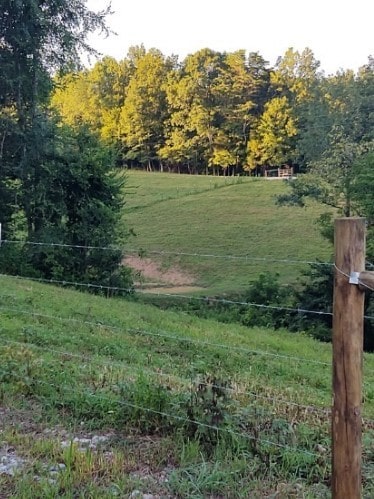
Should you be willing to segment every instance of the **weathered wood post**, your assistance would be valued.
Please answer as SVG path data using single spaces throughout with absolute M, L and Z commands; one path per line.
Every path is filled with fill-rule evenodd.
M 343 218 L 335 220 L 335 270 L 333 316 L 333 399 L 332 422 L 332 499 L 359 499 L 361 495 L 362 419 L 361 410 L 362 388 L 363 323 L 364 319 L 364 294 L 358 286 L 350 283 L 350 276 L 354 272 L 359 274 L 365 270 L 365 220 L 361 218 Z

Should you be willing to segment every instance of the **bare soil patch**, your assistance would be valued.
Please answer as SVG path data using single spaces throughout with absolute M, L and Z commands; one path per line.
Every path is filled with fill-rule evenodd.
M 163 269 L 161 264 L 149 258 L 143 258 L 136 256 L 129 256 L 125 258 L 124 263 L 138 273 L 139 278 L 135 284 L 139 291 L 154 293 L 160 292 L 167 293 L 184 293 L 200 291 L 204 288 L 194 286 L 195 278 L 176 266 Z
M 156 286 L 148 287 L 143 287 L 137 290 L 140 292 L 155 294 L 159 293 L 164 295 L 167 294 L 182 294 L 195 292 L 202 291 L 204 288 L 196 286 L 176 286 L 168 287 L 161 285 Z

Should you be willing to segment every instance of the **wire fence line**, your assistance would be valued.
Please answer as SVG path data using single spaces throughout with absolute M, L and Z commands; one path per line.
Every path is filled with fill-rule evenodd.
M 178 342 L 189 343 L 201 346 L 230 350 L 245 354 L 262 356 L 308 364 L 317 365 L 332 368 L 330 363 L 304 357 L 291 356 L 257 349 L 252 349 L 230 345 L 226 343 L 222 343 L 203 341 L 191 338 L 185 336 L 173 335 L 164 331 L 148 331 L 143 329 L 127 328 L 119 326 L 115 326 L 101 321 L 97 322 L 84 320 L 70 317 L 65 317 L 57 316 L 15 308 L 0 306 L 0 312 L 9 312 L 17 314 L 27 315 L 39 318 L 63 322 L 70 322 L 92 327 L 104 328 L 115 332 L 132 334 L 134 335 L 154 337 Z M 367 370 L 366 373 L 374 373 L 374 370 Z
M 127 294 L 131 294 L 135 292 L 145 295 L 156 297 L 161 297 L 192 301 L 203 302 L 208 304 L 211 303 L 251 307 L 262 309 L 275 310 L 299 314 L 307 314 L 333 317 L 333 312 L 306 309 L 304 308 L 283 307 L 275 305 L 268 305 L 242 301 L 229 300 L 221 298 L 217 298 L 206 296 L 194 296 L 177 293 L 161 293 L 138 289 L 104 285 L 63 280 L 29 277 L 7 274 L 0 274 L 0 277 L 6 277 L 21 280 L 27 280 L 42 283 L 91 289 L 116 292 L 123 292 Z M 370 320 L 374 320 L 374 316 L 365 315 L 364 318 Z M 363 282 L 362 285 L 366 286 Z
M 222 385 L 218 385 L 213 382 L 206 382 L 202 379 L 198 378 L 195 380 L 188 380 L 174 374 L 157 371 L 142 367 L 126 366 L 122 361 L 116 360 L 106 360 L 101 358 L 97 358 L 86 354 L 78 354 L 73 352 L 37 345 L 31 342 L 22 342 L 8 339 L 0 336 L 3 343 L 23 347 L 28 347 L 36 350 L 66 357 L 77 359 L 97 365 L 112 367 L 117 367 L 124 371 L 130 372 L 130 374 L 145 374 L 160 378 L 164 378 L 169 381 L 172 380 L 185 386 L 190 386 L 196 384 L 217 389 L 237 395 L 243 395 L 270 403 L 283 405 L 308 414 L 316 414 L 326 417 L 331 417 L 331 409 L 311 405 L 301 404 L 280 398 L 260 394 L 253 391 L 243 390 Z M 374 420 L 367 418 L 363 418 L 363 424 L 370 425 L 374 425 Z
M 194 419 L 147 407 L 127 401 L 115 399 L 101 394 L 86 391 L 79 393 L 94 399 L 118 404 L 124 407 L 128 407 L 148 413 L 172 419 L 184 423 L 192 424 L 202 428 L 214 430 L 218 433 L 224 433 L 258 443 L 294 452 L 296 451 L 311 457 L 321 458 L 321 453 L 312 452 L 302 448 L 281 443 L 270 440 L 260 438 L 257 436 L 239 432 L 226 427 L 208 424 Z M 74 395 L 77 393 L 76 388 L 68 385 L 63 385 L 59 384 L 58 389 L 60 394 L 64 389 L 66 394 L 67 393 Z M 49 388 L 56 389 L 58 385 L 38 379 L 35 383 Z M 20 375 L 14 372 L 12 376 L 20 380 L 25 379 Z M 113 395 L 119 395 L 113 391 L 112 391 Z M 322 452 L 325 453 L 326 449 Z
M 219 433 L 223 433 L 265 445 L 293 452 L 299 452 L 311 457 L 321 459 L 321 452 L 319 453 L 314 452 L 294 446 L 283 444 L 245 433 L 240 433 L 229 428 L 210 424 L 204 422 L 178 415 L 144 406 L 123 400 L 114 399 L 104 395 L 86 391 L 87 392 L 80 392 L 80 395 L 84 395 L 96 399 L 118 404 L 124 407 L 128 407 L 148 413 L 176 420 L 182 423 L 189 423 L 205 429 L 213 430 Z M 46 386 L 50 388 L 57 389 L 55 384 L 40 380 L 35 380 L 39 385 Z M 72 390 L 69 385 L 65 393 L 76 394 L 76 392 Z M 66 388 L 66 385 L 59 385 L 59 390 L 61 394 L 62 389 Z M 19 379 L 23 379 L 21 376 L 14 373 L 13 376 Z M 325 449 L 323 453 L 327 452 Z
M 233 305 L 251 307 L 289 312 L 300 314 L 308 314 L 332 316 L 332 312 L 311 310 L 302 308 L 283 307 L 274 305 L 268 305 L 242 301 L 229 300 L 221 298 L 217 298 L 206 296 L 195 296 L 172 293 L 159 293 L 142 290 L 138 290 L 139 293 L 158 297 L 162 297 L 182 299 L 192 301 L 196 301 L 208 303 L 218 303 L 228 305 Z M 134 288 L 127 288 L 112 286 L 95 284 L 53 279 L 38 278 L 7 274 L 0 274 L 0 277 L 6 277 L 21 280 L 28 280 L 41 283 L 56 284 L 64 286 L 83 287 L 103 290 L 117 292 L 121 291 L 130 294 L 134 292 Z
M 225 344 L 202 341 L 182 336 L 171 335 L 166 333 L 147 331 L 141 329 L 123 328 L 101 322 L 83 321 L 79 319 L 55 316 L 6 307 L 0 306 L 0 311 L 11 312 L 38 317 L 45 319 L 51 319 L 62 322 L 72 322 L 93 327 L 103 328 L 123 333 L 136 334 L 143 336 L 155 336 L 163 339 L 186 342 L 201 345 L 229 349 L 243 353 L 253 355 L 272 357 L 278 359 L 290 360 L 302 363 L 331 367 L 329 363 L 303 357 L 298 357 L 279 354 L 263 350 L 256 350 L 233 346 Z M 63 352 L 57 349 L 55 353 L 65 353 L 74 357 L 80 357 L 83 359 L 88 359 L 93 358 L 86 355 L 74 354 L 70 352 Z M 34 323 L 29 324 L 25 324 L 24 327 L 35 327 Z M 244 394 L 253 395 L 253 392 L 241 392 Z M 368 373 L 374 373 L 374 370 L 367 370 Z M 11 340 L 4 339 L 2 340 L 11 343 Z M 20 344 L 33 344 L 29 342 L 24 342 Z M 113 360 L 111 360 L 107 365 L 112 365 Z M 261 396 L 263 399 L 268 397 Z M 299 404 L 290 404 L 295 405 L 299 406 Z
M 220 298 L 208 297 L 204 297 L 192 296 L 180 294 L 167 293 L 147 292 L 139 291 L 140 293 L 145 294 L 149 294 L 153 296 L 175 298 L 188 299 L 192 301 L 194 300 L 207 302 L 208 303 L 217 303 L 229 305 L 233 305 L 253 307 L 264 309 L 274 310 L 297 313 L 300 314 L 312 314 L 330 316 L 334 315 L 330 312 L 324 311 L 319 311 L 300 308 L 284 307 L 273 305 L 257 304 L 259 303 L 241 301 L 229 300 Z
M 13 308 L 0 306 L 0 311 L 33 316 L 39 318 L 65 322 L 71 322 L 89 326 L 103 328 L 119 332 L 145 336 L 155 337 L 178 342 L 189 343 L 201 346 L 217 348 L 234 351 L 246 354 L 264 356 L 291 361 L 329 367 L 330 368 L 331 364 L 313 359 L 309 359 L 301 357 L 293 356 L 266 351 L 230 345 L 226 343 L 221 343 L 199 340 L 189 337 L 170 334 L 162 331 L 149 331 L 141 329 L 130 328 L 126 328 L 101 322 L 85 321 L 74 318 L 68 318 Z
M 330 366 L 330 364 L 323 362 L 299 357 L 282 355 L 264 351 L 258 350 L 242 349 L 244 348 L 220 344 L 201 341 L 175 335 L 166 334 L 165 332 L 153 332 L 141 330 L 137 330 L 122 328 L 101 322 L 85 321 L 74 318 L 68 318 L 23 310 L 0 306 L 0 310 L 29 315 L 53 320 L 74 322 L 96 327 L 103 327 L 114 330 L 125 332 L 133 332 L 135 331 L 139 334 L 150 335 L 177 341 L 196 343 L 207 346 L 234 349 L 248 353 L 258 355 L 264 355 L 291 360 L 295 360 L 301 362 L 311 363 L 321 365 Z M 0 295 L 0 298 L 15 298 L 16 294 L 7 294 L 5 295 Z M 246 302 L 232 302 L 232 303 L 244 305 L 252 305 Z M 286 309 L 288 310 L 304 312 L 307 312 L 302 309 Z M 17 279 L 24 279 L 23 277 L 17 276 L 11 276 L 3 275 L 7 277 L 14 277 Z M 171 295 L 165 294 L 159 296 L 169 296 L 178 297 L 181 295 Z M 262 308 L 274 308 L 270 306 L 258 305 Z M 224 303 L 230 302 L 227 300 L 215 300 Z M 367 319 L 374 319 L 374 317 L 368 316 L 363 316 Z M 324 315 L 324 313 L 316 311 L 315 313 Z M 182 295 L 182 298 L 192 298 L 186 296 L 186 297 Z M 203 298 L 200 299 L 206 301 L 209 299 Z M 366 372 L 374 372 L 374 371 L 369 370 Z M 280 306 L 279 310 L 284 310 Z M 252 304 L 255 306 L 258 304 Z
M 152 294 L 152 296 L 202 301 L 209 303 L 219 303 L 225 305 L 232 305 L 254 307 L 265 309 L 282 311 L 290 313 L 305 314 L 313 314 L 325 316 L 333 316 L 332 312 L 312 310 L 300 308 L 284 307 L 273 305 L 267 305 L 250 302 L 230 300 L 218 298 L 204 297 L 167 293 L 148 293 L 145 291 L 140 291 L 144 294 Z M 161 251 L 152 251 L 147 253 L 165 256 L 171 255 L 178 256 L 210 258 L 219 258 L 231 260 L 241 260 L 257 262 L 274 262 L 288 264 L 314 264 L 324 266 L 333 266 L 335 270 L 349 279 L 350 276 L 337 267 L 335 263 L 299 260 L 276 259 L 269 257 L 258 258 L 245 255 L 223 255 Z M 318 361 L 254 350 L 250 350 L 221 344 L 206 342 L 201 342 L 183 337 L 168 335 L 146 331 L 135 330 L 137 334 L 142 334 L 175 340 L 197 343 L 201 345 L 232 349 L 258 355 L 269 355 L 277 358 L 281 358 L 322 365 L 329 365 L 329 364 Z M 33 278 L 25 278 L 29 280 L 43 283 L 56 284 L 67 286 L 92 288 L 110 291 L 119 291 L 130 293 L 134 291 L 133 288 L 127 288 L 96 284 L 53 279 Z M 27 244 L 42 246 L 104 250 L 118 250 L 121 248 L 89 246 L 70 245 L 55 243 L 27 242 Z M 108 324 L 104 325 L 82 321 L 78 321 L 87 324 L 105 327 L 114 329 Z M 20 241 L 11 241 L 5 240 L 1 243 L 17 244 L 26 242 Z M 15 276 L 2 274 L 3 278 L 5 276 L 18 279 L 26 279 L 22 276 Z M 359 280 L 359 283 L 366 288 L 373 291 L 374 289 Z M 139 250 L 129 250 L 127 251 L 139 254 Z M 374 320 L 373 316 L 363 316 L 367 319 Z M 365 265 L 374 267 L 369 261 Z M 55 319 L 66 320 L 62 318 L 54 317 Z M 31 314 L 36 316 L 39 314 Z
M 121 251 L 127 254 L 135 254 L 141 257 L 145 257 L 148 255 L 171 256 L 194 257 L 208 259 L 214 259 L 235 260 L 247 262 L 253 262 L 293 264 L 305 265 L 305 264 L 325 266 L 332 266 L 332 262 L 323 262 L 316 260 L 282 259 L 271 256 L 259 257 L 255 257 L 248 255 L 215 254 L 209 253 L 187 252 L 156 250 L 149 250 L 141 248 L 137 249 L 131 248 L 125 248 L 117 246 L 103 246 L 81 245 L 75 245 L 60 243 L 54 243 L 14 240 L 5 240 L 0 241 L 4 244 L 20 244 L 33 246 L 78 249 L 110 251 Z
M 89 397 L 100 400 L 104 400 L 112 403 L 115 402 L 122 406 L 127 407 L 160 416 L 170 418 L 183 423 L 192 424 L 203 428 L 212 430 L 220 433 L 224 433 L 241 438 L 242 438 L 262 444 L 293 452 L 299 452 L 308 456 L 320 459 L 322 454 L 306 450 L 296 446 L 292 446 L 273 441 L 273 440 L 264 439 L 247 433 L 243 433 L 227 428 L 209 424 L 193 419 L 163 411 L 154 409 L 130 402 L 122 400 L 114 400 L 111 398 L 104 395 L 90 392 L 86 393 Z M 54 388 L 54 384 L 38 380 L 39 384 Z M 76 390 L 69 386 L 67 391 L 72 394 L 76 394 Z M 374 421 L 369 420 L 365 420 L 366 424 L 372 424 Z M 63 389 L 66 389 L 66 385 L 63 385 Z M 59 385 L 59 389 L 61 390 L 61 385 Z M 329 453 L 331 450 L 329 447 Z
M 55 284 L 64 286 L 81 287 L 111 291 L 121 291 L 125 292 L 129 294 L 134 292 L 134 288 L 128 288 L 97 284 L 93 283 L 85 283 L 73 281 L 65 280 L 60 280 L 51 278 L 49 279 L 45 278 L 31 277 L 27 277 L 18 275 L 6 274 L 0 274 L 0 277 L 4 277 L 13 278 L 19 280 L 25 280 L 49 284 Z
M 242 432 L 193 419 L 139 404 L 124 400 L 118 400 L 101 394 L 89 392 L 89 388 L 80 393 L 98 400 L 106 401 L 126 407 L 172 420 L 178 421 L 183 424 L 188 424 L 238 438 L 244 438 L 257 444 L 275 448 L 288 452 L 299 453 L 314 459 L 321 459 L 321 453 L 304 449 L 295 445 L 289 445 L 248 433 L 248 429 L 244 428 Z M 308 359 L 237 347 L 230 347 L 226 344 L 213 343 L 154 332 L 129 329 L 128 332 L 147 335 L 188 342 L 241 351 L 258 355 L 269 355 L 273 357 L 302 362 L 308 362 L 314 364 L 331 366 L 327 363 Z M 331 411 L 313 406 L 303 405 L 281 399 L 263 396 L 247 391 L 238 391 L 227 387 L 226 391 L 231 390 L 239 395 L 245 395 L 273 403 L 282 404 L 302 411 L 331 416 Z M 17 313 L 22 313 L 34 316 L 66 321 L 73 321 L 92 326 L 103 327 L 120 331 L 125 331 L 121 327 L 70 318 L 65 318 L 32 312 L 13 309 Z M 9 345 L 11 343 L 47 351 L 54 354 L 65 355 L 87 361 L 96 363 L 93 357 L 80 355 L 70 352 L 46 348 L 30 343 L 13 342 L 5 340 Z M 172 376 L 138 368 L 138 372 L 144 372 L 149 375 L 170 377 Z M 76 395 L 76 391 L 72 386 L 59 385 L 59 389 Z M 40 384 L 54 388 L 53 384 L 38 380 Z M 224 390 L 222 386 L 201 382 L 205 386 L 213 386 Z M 374 421 L 370 420 L 363 420 L 364 424 L 371 426 Z M 103 365 L 110 365 L 114 362 L 99 363 Z M 245 302 L 238 302 L 238 304 L 248 304 Z M 329 446 L 326 453 L 330 454 Z M 226 299 L 221 301 L 226 304 Z M 0 307 L 1 311 L 5 307 Z
M 230 300 L 220 298 L 185 295 L 178 293 L 164 293 L 150 292 L 139 287 L 137 291 L 142 294 L 155 296 L 199 301 L 201 302 L 218 303 L 229 305 L 243 306 L 282 311 L 290 313 L 319 315 L 322 316 L 332 316 L 333 312 L 306 309 L 299 307 L 283 307 L 275 305 L 268 305 L 249 302 Z M 270 262 L 294 264 L 310 264 L 333 267 L 348 278 L 350 277 L 337 267 L 335 263 L 314 261 L 280 259 L 276 259 L 269 257 L 263 257 L 259 258 L 246 255 L 220 255 L 182 252 L 160 251 L 155 251 L 151 250 L 149 254 L 168 255 L 191 256 L 205 258 L 219 258 L 235 260 L 241 260 L 257 262 Z M 111 286 L 106 284 L 88 283 L 58 279 L 50 279 L 31 277 L 26 277 L 26 279 L 39 282 L 59 285 L 101 290 L 109 292 L 120 292 L 128 294 L 135 292 L 135 288 L 129 287 Z M 94 246 L 72 245 L 57 243 L 33 242 L 28 242 L 9 240 L 4 240 L 3 243 L 16 244 L 20 243 L 25 244 L 41 246 L 72 248 L 82 249 L 115 250 L 119 250 L 119 247 L 104 247 Z M 20 279 L 25 279 L 25 277 L 21 276 L 5 274 L 0 274 L 3 278 L 4 276 Z M 374 289 L 361 281 L 358 282 L 369 290 L 374 291 Z M 374 320 L 374 317 L 365 315 L 364 319 Z M 130 252 L 139 253 L 139 250 L 129 250 Z M 367 263 L 370 267 L 373 264 Z
M 296 451 L 311 457 L 320 458 L 322 454 L 313 452 L 297 447 L 283 444 L 269 440 L 260 438 L 256 436 L 245 433 L 241 433 L 237 431 L 215 425 L 208 424 L 197 420 L 151 408 L 123 400 L 114 400 L 114 399 L 101 394 L 99 394 L 90 392 L 85 394 L 95 399 L 104 400 L 112 403 L 115 402 L 122 406 L 142 411 L 146 413 L 154 414 L 160 416 L 169 418 L 183 423 L 187 423 L 215 431 L 221 433 L 225 433 L 237 437 L 260 443 L 266 445 L 294 452 Z M 39 384 L 54 388 L 53 384 L 39 380 Z M 68 386 L 67 391 L 72 394 L 76 394 L 76 390 L 72 387 Z M 66 389 L 66 385 L 59 385 L 59 389 L 63 388 Z
M 255 399 L 259 399 L 270 403 L 274 403 L 287 406 L 310 413 L 319 414 L 325 416 L 331 416 L 331 409 L 310 405 L 300 404 L 292 401 L 260 394 L 253 391 L 244 390 L 227 386 L 215 384 L 214 382 L 206 382 L 202 379 L 198 378 L 194 381 L 169 373 L 161 372 L 142 367 L 132 366 L 125 365 L 123 361 L 117 360 L 106 360 L 102 358 L 96 358 L 91 355 L 74 353 L 69 351 L 57 349 L 39 345 L 28 341 L 24 342 L 10 340 L 0 336 L 2 341 L 7 344 L 23 347 L 29 347 L 35 350 L 46 352 L 70 358 L 74 358 L 97 365 L 119 368 L 132 374 L 146 374 L 152 376 L 171 380 L 182 385 L 190 385 L 196 383 L 199 385 L 213 388 L 238 395 L 244 395 Z
M 178 341 L 194 343 L 199 345 L 223 348 L 251 354 L 280 358 L 319 365 L 330 366 L 330 363 L 294 356 L 289 356 L 261 350 L 250 349 L 219 343 L 202 341 L 183 336 L 171 335 L 163 331 L 148 331 L 140 329 L 129 328 L 125 328 L 118 326 L 114 326 L 108 323 L 89 321 L 85 321 L 75 318 L 58 316 L 14 308 L 8 307 L 0 306 L 0 311 L 10 312 L 64 322 L 73 322 L 95 327 L 106 328 L 115 331 L 133 333 L 152 336 Z M 364 316 L 367 318 L 372 319 L 372 317 Z M 180 295 L 171 295 L 175 297 Z M 295 311 L 300 309 L 291 309 Z M 237 304 L 241 302 L 233 302 Z
M 178 252 L 158 250 L 146 250 L 145 255 L 149 254 L 163 256 L 175 256 L 192 257 L 212 259 L 234 260 L 259 263 L 259 262 L 266 263 L 298 264 L 303 265 L 307 264 L 321 266 L 332 266 L 332 262 L 326 262 L 306 260 L 290 259 L 285 259 L 275 258 L 271 256 L 259 257 L 253 257 L 249 255 L 220 255 L 208 253 L 186 252 Z M 139 254 L 140 250 L 128 250 L 127 252 Z
M 177 382 L 184 385 L 190 385 L 194 383 L 193 380 L 187 380 L 173 374 L 156 371 L 134 365 L 129 366 L 120 361 L 112 359 L 108 360 L 96 358 L 91 355 L 83 354 L 79 354 L 69 351 L 38 345 L 29 341 L 20 341 L 10 340 L 1 336 L 2 341 L 9 345 L 14 345 L 22 347 L 28 347 L 37 350 L 63 356 L 69 358 L 73 358 L 94 364 L 110 367 L 117 367 L 129 371 L 136 371 L 140 373 L 176 381 Z M 207 386 L 240 395 L 244 395 L 269 402 L 284 405 L 310 413 L 314 413 L 326 416 L 331 416 L 331 409 L 310 405 L 301 404 L 276 397 L 259 394 L 255 392 L 216 384 L 199 379 L 194 381 L 202 386 Z M 364 423 L 369 424 L 373 424 L 374 420 L 364 419 Z
M 144 258 L 148 255 L 171 256 L 194 257 L 208 259 L 219 259 L 260 263 L 276 263 L 302 265 L 310 265 L 332 267 L 336 264 L 332 262 L 326 262 L 318 260 L 304 260 L 298 259 L 276 258 L 272 256 L 254 257 L 247 254 L 243 255 L 221 254 L 176 251 L 154 250 L 149 250 L 142 248 L 137 249 L 131 248 L 126 248 L 118 246 L 105 246 L 83 245 L 77 245 L 61 243 L 14 240 L 9 240 L 5 239 L 0 241 L 0 246 L 3 244 L 20 244 L 34 246 L 79 249 L 109 251 L 121 251 L 127 254 L 135 254 Z M 366 260 L 366 267 L 374 268 L 374 264 Z
M 105 400 L 146 413 L 156 415 L 186 424 L 194 425 L 216 432 L 224 432 L 238 438 L 245 438 L 263 445 L 271 446 L 293 452 L 301 452 L 312 458 L 321 458 L 320 454 L 303 449 L 275 441 L 259 438 L 257 434 L 248 433 L 248 429 L 239 427 L 241 431 L 236 431 L 231 428 L 222 427 L 182 416 L 141 404 L 134 403 L 130 400 L 113 400 L 114 397 L 120 398 L 120 393 L 108 392 L 112 397 L 96 393 L 90 393 L 90 386 L 83 386 L 80 393 L 100 400 Z M 335 267 L 336 271 L 349 279 L 350 276 L 345 273 L 333 263 L 296 260 L 278 259 L 270 257 L 257 258 L 246 255 L 221 255 L 178 252 L 156 251 L 128 250 L 127 253 L 134 253 L 142 257 L 146 255 L 173 256 L 193 258 L 220 259 L 244 263 L 267 263 L 271 262 L 284 265 L 299 264 L 317 265 L 329 267 Z M 280 312 L 302 314 L 310 314 L 332 317 L 332 312 L 300 308 L 261 304 L 252 302 L 229 300 L 218 298 L 193 297 L 184 295 L 168 293 L 151 293 L 155 296 L 169 298 L 245 307 L 254 307 L 265 310 L 275 310 Z M 284 359 L 288 361 L 307 362 L 330 367 L 330 364 L 318 361 L 260 351 L 197 340 L 190 338 L 156 332 L 128 329 L 127 332 L 139 335 L 146 335 L 181 342 L 187 342 L 205 346 L 216 347 L 259 355 L 267 355 L 277 359 Z M 259 395 L 244 390 L 240 391 L 208 383 L 202 381 L 201 384 L 206 387 L 210 386 L 254 398 L 275 404 L 282 404 L 297 410 L 310 411 L 316 414 L 331 415 L 331 411 L 310 406 L 303 406 L 296 403 Z M 34 281 L 99 290 L 131 293 L 134 289 L 89 283 L 82 283 L 62 280 L 33 278 Z M 28 347 L 50 352 L 55 355 L 64 355 L 82 360 L 85 362 L 98 364 L 91 356 L 84 356 L 70 352 L 43 347 L 27 342 Z M 56 244 L 34 243 L 38 246 L 59 247 L 91 250 L 117 251 L 121 248 L 100 248 L 93 246 L 73 246 Z M 136 371 L 152 376 L 167 376 L 170 380 L 170 375 L 140 368 Z M 76 394 L 76 388 L 66 384 L 66 379 L 59 389 Z M 78 322 L 113 329 L 111 325 L 98 324 L 87 321 L 74 321 Z M 100 365 L 113 366 L 113 361 L 108 362 L 99 362 Z M 53 388 L 53 384 L 39 380 L 42 384 Z M 134 366 L 130 366 L 129 371 L 134 373 Z M 367 289 L 374 290 L 370 287 L 361 282 Z M 41 314 L 31 314 L 35 317 L 41 317 Z M 19 342 L 12 342 L 16 345 L 25 345 Z M 365 424 L 373 424 L 368 419 Z M 183 380 L 174 378 L 178 383 Z M 115 326 L 115 330 L 124 330 Z M 374 317 L 365 316 L 366 320 Z M 6 241 L 10 244 L 17 241 Z M 116 362 L 116 366 L 123 368 Z M 60 319 L 56 317 L 52 320 Z

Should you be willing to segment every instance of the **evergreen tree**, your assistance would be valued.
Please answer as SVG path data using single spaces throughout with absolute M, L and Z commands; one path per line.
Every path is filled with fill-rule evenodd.
M 48 105 L 49 95 L 53 85 L 51 74 L 56 71 L 79 66 L 79 52 L 84 49 L 93 54 L 86 41 L 87 35 L 96 29 L 105 30 L 105 16 L 108 10 L 96 13 L 87 9 L 83 0 L 4 0 L 0 12 L 0 61 L 1 73 L 7 75 L 0 81 L 0 119 L 1 149 L 0 188 L 2 192 L 3 226 L 5 238 L 21 233 L 30 241 L 43 241 L 85 245 L 89 234 L 91 244 L 108 245 L 115 241 L 115 218 L 118 214 L 119 186 L 109 176 L 108 168 L 112 164 L 97 140 L 81 130 L 68 131 L 56 122 Z M 29 250 L 30 246 L 25 246 L 25 260 L 29 272 L 29 263 L 33 264 L 33 273 L 50 277 L 64 273 L 65 278 L 83 278 L 86 282 L 89 276 L 96 280 L 103 277 L 101 269 L 102 261 L 85 258 L 86 264 L 81 260 L 73 265 L 75 258 L 61 250 L 60 255 L 43 257 L 41 253 Z M 108 268 L 109 277 L 118 272 L 121 255 L 117 254 Z

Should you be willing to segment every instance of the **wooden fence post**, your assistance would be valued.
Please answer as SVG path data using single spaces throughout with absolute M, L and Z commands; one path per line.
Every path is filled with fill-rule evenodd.
M 359 499 L 361 495 L 362 421 L 361 409 L 362 389 L 363 324 L 364 320 L 364 294 L 359 286 L 349 283 L 350 272 L 363 272 L 365 268 L 365 220 L 361 218 L 343 218 L 335 220 L 335 271 L 333 317 L 333 399 L 332 422 L 332 499 Z

